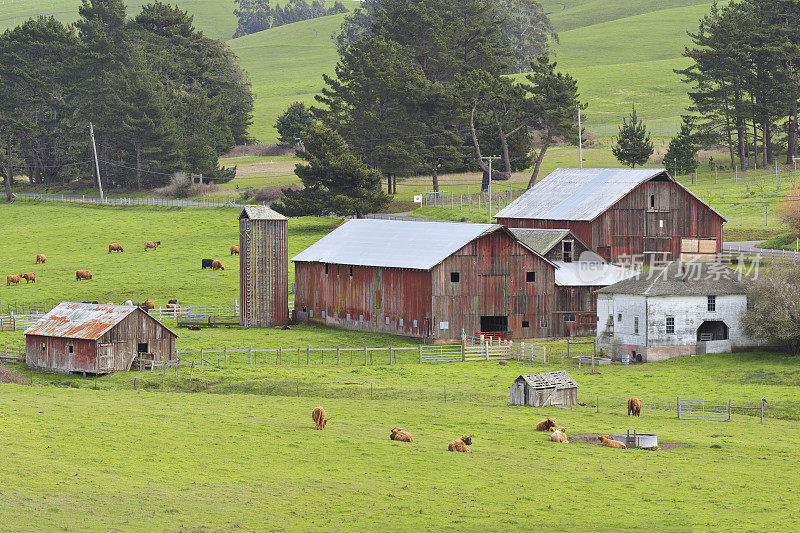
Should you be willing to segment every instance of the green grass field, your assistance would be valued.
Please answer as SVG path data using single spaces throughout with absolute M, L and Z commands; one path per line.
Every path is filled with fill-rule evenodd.
M 125 373 L 111 377 L 120 387 L 98 389 L 69 387 L 0 385 L 0 404 L 5 406 L 0 435 L 5 455 L 0 477 L 4 529 L 127 530 L 373 530 L 391 523 L 394 530 L 510 530 L 549 520 L 549 529 L 676 530 L 773 529 L 785 531 L 797 528 L 796 451 L 800 428 L 793 422 L 768 418 L 763 426 L 752 416 L 736 416 L 732 422 L 689 422 L 675 419 L 674 396 L 702 391 L 712 397 L 755 406 L 761 397 L 798 401 L 794 360 L 785 357 L 736 355 L 687 358 L 641 366 L 604 368 L 601 375 L 572 372 L 580 384 L 579 400 L 599 408 L 541 409 L 508 406 L 508 386 L 518 374 L 539 368 L 512 362 L 507 368 L 491 363 L 378 367 L 272 367 L 259 371 L 266 382 L 287 384 L 268 395 L 227 393 L 221 384 L 215 394 L 183 394 L 157 391 L 158 374 Z M 607 433 L 629 430 L 658 433 L 659 442 L 685 446 L 661 451 L 615 450 L 579 443 L 556 445 L 532 426 L 547 415 L 568 428 L 568 435 Z M 464 432 L 473 436 L 472 455 L 446 452 L 447 444 Z M 643 417 L 632 420 L 625 415 L 625 400 L 632 394 L 644 398 Z M 314 431 L 309 411 L 323 404 L 330 420 L 324 432 Z M 414 433 L 413 445 L 389 441 L 388 428 L 401 426 Z M 138 391 L 129 390 L 135 376 L 140 378 Z M 373 382 L 372 400 L 365 382 Z

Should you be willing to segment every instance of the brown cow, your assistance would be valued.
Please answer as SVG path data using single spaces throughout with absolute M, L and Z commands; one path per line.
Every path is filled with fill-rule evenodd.
M 212 265 L 212 269 L 215 270 L 225 270 L 224 266 L 222 265 L 220 261 L 216 260 L 213 260 Z
M 154 304 L 153 300 L 146 300 L 141 303 L 140 306 L 143 310 L 148 311 L 154 309 Z
M 124 250 L 122 246 L 118 243 L 113 243 L 108 245 L 108 250 L 110 254 L 112 251 L 124 252 Z
M 612 448 L 623 449 L 627 449 L 627 447 L 624 443 L 617 441 L 613 440 L 608 436 L 598 435 L 598 439 L 599 439 L 603 446 Z
M 636 398 L 630 398 L 628 401 L 628 416 L 632 415 L 637 417 L 640 416 L 641 408 L 641 400 Z
M 566 433 L 566 428 L 561 427 L 556 430 L 551 434 L 550 439 L 552 442 L 565 443 L 569 443 Z
M 536 431 L 554 431 L 556 423 L 554 419 L 546 419 L 536 424 Z
M 8 286 L 12 284 L 19 284 L 21 280 L 20 276 L 18 275 L 8 275 L 7 278 L 7 286 Z
M 30 273 L 24 273 L 19 275 L 20 278 L 26 280 L 26 284 L 31 282 L 35 283 L 36 279 L 36 274 L 32 272 Z
M 324 409 L 321 405 L 313 409 L 312 414 L 312 418 L 316 426 L 316 429 L 321 430 L 325 427 L 328 420 L 329 419 L 325 418 L 326 414 Z
M 83 279 L 91 280 L 92 278 L 92 274 L 90 271 L 86 270 L 79 270 L 77 271 L 76 272 L 76 281 Z
M 45 263 L 46 261 L 46 256 L 43 254 L 37 254 L 36 259 L 36 263 Z
M 239 255 L 240 253 L 240 247 L 237 245 L 232 245 L 230 248 L 230 255 Z
M 403 442 L 408 442 L 410 443 L 414 441 L 411 434 L 402 428 L 395 428 L 390 429 L 390 439 Z
M 148 241 L 144 243 L 144 251 L 146 251 L 151 248 L 156 250 L 158 246 L 161 245 L 161 241 Z
M 448 449 L 450 451 L 468 453 L 473 453 L 466 447 L 472 444 L 471 436 L 463 436 L 459 439 L 454 441 L 449 444 Z

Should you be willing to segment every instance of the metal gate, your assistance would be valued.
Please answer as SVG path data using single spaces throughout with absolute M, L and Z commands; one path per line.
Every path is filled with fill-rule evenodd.
M 678 418 L 684 420 L 730 421 L 731 408 L 730 401 L 699 400 L 683 399 L 678 399 Z

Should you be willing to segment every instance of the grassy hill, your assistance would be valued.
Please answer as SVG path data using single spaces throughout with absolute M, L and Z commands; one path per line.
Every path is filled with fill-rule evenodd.
M 234 0 L 174 0 L 166 3 L 176 4 L 194 16 L 195 25 L 207 35 L 213 38 L 225 40 L 231 38 L 236 28 L 236 20 L 233 14 Z M 78 8 L 81 4 L 81 0 L 51 0 L 44 2 L 37 0 L 0 0 L 0 30 L 16 26 L 28 18 L 40 15 L 52 15 L 66 23 L 74 22 L 78 17 Z M 142 5 L 147 4 L 147 0 L 127 0 L 129 14 L 138 12 Z

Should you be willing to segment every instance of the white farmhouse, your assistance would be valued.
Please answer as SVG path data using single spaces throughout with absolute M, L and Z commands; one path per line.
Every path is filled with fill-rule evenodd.
M 691 263 L 675 261 L 663 267 L 655 268 L 597 291 L 597 339 L 599 347 L 618 360 L 627 355 L 631 360 L 652 362 L 676 356 L 703 353 L 727 353 L 756 347 L 759 343 L 745 336 L 740 327 L 740 319 L 747 309 L 746 276 L 719 263 Z

